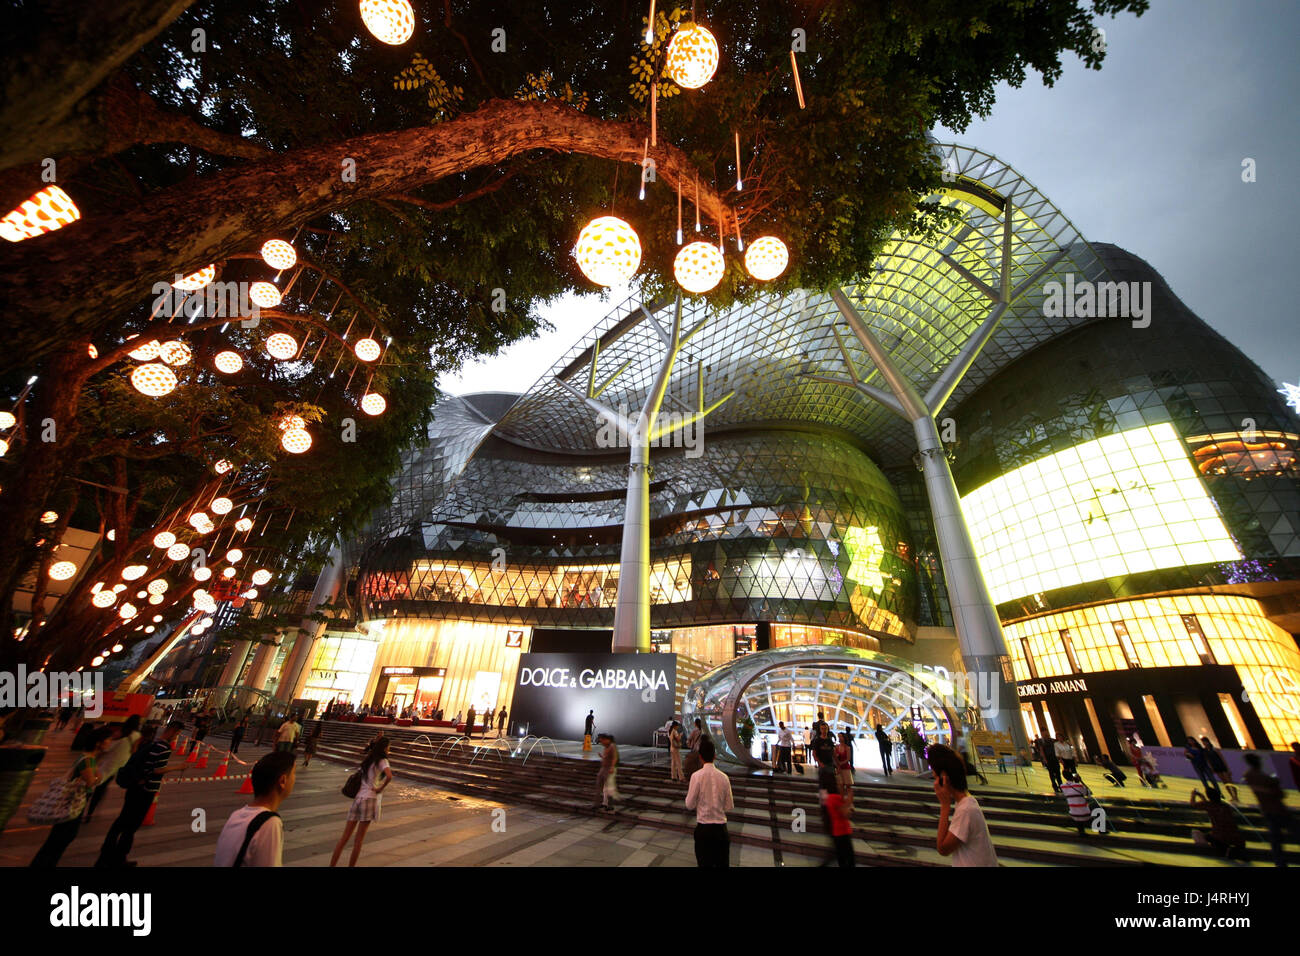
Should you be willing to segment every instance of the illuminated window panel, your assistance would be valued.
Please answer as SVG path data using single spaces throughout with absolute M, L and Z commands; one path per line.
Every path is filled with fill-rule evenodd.
M 1139 427 L 1079 445 L 1013 470 L 963 497 L 962 504 L 993 598 L 998 603 L 1062 587 L 1167 568 L 1239 560 L 1243 558 L 1170 423 Z

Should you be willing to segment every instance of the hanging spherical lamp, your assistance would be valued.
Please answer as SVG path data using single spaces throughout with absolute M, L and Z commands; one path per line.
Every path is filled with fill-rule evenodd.
M 229 579 L 234 577 L 236 573 L 236 569 L 232 567 L 228 567 L 222 570 L 222 577 Z
M 239 372 L 243 366 L 243 361 L 241 356 L 236 352 L 227 350 L 219 353 L 214 357 L 214 366 L 220 372 L 226 374 L 231 374 Z
M 88 355 L 91 360 L 97 359 L 99 354 L 96 347 L 93 343 L 88 345 Z
M 251 580 L 254 585 L 263 586 L 271 580 L 273 576 L 269 570 L 264 569 L 260 569 L 252 573 Z
M 719 48 L 716 40 L 710 31 L 694 22 L 682 26 L 674 35 L 669 45 L 665 62 L 664 73 L 678 85 L 688 89 L 699 89 L 713 77 L 719 62 Z
M 76 205 L 60 187 L 51 185 L 33 195 L 19 206 L 0 219 L 0 236 L 11 242 L 17 242 L 53 231 L 78 220 L 81 215 Z
M 144 590 L 137 591 L 136 598 L 144 601 L 149 596 L 148 592 Z
M 184 291 L 197 291 L 207 286 L 215 276 L 215 265 L 210 265 L 171 284 L 174 288 Z
M 763 236 L 750 243 L 744 254 L 745 267 L 752 277 L 761 281 L 769 281 L 778 277 L 785 271 L 789 261 L 788 249 L 780 239 L 772 236 Z
M 122 570 L 122 579 L 128 581 L 133 581 L 138 579 L 148 572 L 148 568 L 146 565 L 130 565 Z
M 104 588 L 104 582 L 100 581 L 95 583 L 91 588 L 91 593 L 94 594 L 98 593 L 100 590 Z
M 154 536 L 153 542 L 154 546 L 160 549 L 168 549 L 176 542 L 176 538 L 175 534 L 169 531 L 163 531 Z
M 360 405 L 361 409 L 367 414 L 373 416 L 377 416 L 383 413 L 386 408 L 386 401 L 384 397 L 376 393 L 367 393 L 362 399 Z
M 276 270 L 283 270 L 288 269 L 295 265 L 297 261 L 296 251 L 290 243 L 279 239 L 274 239 L 266 241 L 261 248 L 261 254 L 267 265 Z
M 290 429 L 302 429 L 306 427 L 306 421 L 299 415 L 289 414 L 282 417 L 278 422 L 278 426 L 282 431 Z
M 40 518 L 41 523 L 49 525 L 55 523 L 58 519 L 58 514 L 54 511 L 45 511 Z
M 206 515 L 202 515 L 202 523 L 197 526 L 196 529 L 199 534 L 207 534 L 211 532 L 216 528 L 214 524 Z
M 674 263 L 674 273 L 678 282 L 686 291 L 696 294 L 706 293 L 716 287 L 725 272 L 725 259 L 716 246 L 709 242 L 698 241 L 684 246 L 676 255 Z
M 119 583 L 114 585 L 112 589 L 114 593 L 119 593 L 126 590 L 126 584 Z
M 119 609 L 119 615 L 125 620 L 129 620 L 135 617 L 138 612 L 134 605 L 127 603 L 123 603 Z
M 216 611 L 216 600 L 210 595 L 205 593 L 201 596 L 196 594 L 194 602 L 194 606 L 199 610 L 211 613 Z
M 590 221 L 580 232 L 574 254 L 584 275 L 593 282 L 602 286 L 613 286 L 629 280 L 638 270 L 642 249 L 637 234 L 627 222 L 614 216 L 603 216 Z
M 96 667 L 100 666 L 103 662 L 104 658 L 98 655 L 92 659 L 91 663 L 92 667 Z
M 298 344 L 293 337 L 285 333 L 275 333 L 266 340 L 266 349 L 269 355 L 278 360 L 286 360 L 291 359 L 298 353 Z
M 399 45 L 405 43 L 413 34 L 415 25 L 414 12 L 408 0 L 361 0 L 360 9 L 362 20 L 368 30 L 379 40 L 390 45 Z
M 359 340 L 354 347 L 355 356 L 361 361 L 366 362 L 371 362 L 379 358 L 382 350 L 378 342 L 371 338 L 366 337 Z
M 211 569 L 205 566 L 202 566 L 194 569 L 193 576 L 196 581 L 203 582 L 209 580 L 212 575 Z
M 279 305 L 282 299 L 282 294 L 274 284 L 264 281 L 253 282 L 249 289 L 249 298 L 258 306 L 264 308 L 273 308 Z
M 303 428 L 290 428 L 285 431 L 282 437 L 281 444 L 286 451 L 292 454 L 302 454 L 310 448 L 312 443 L 312 436 Z
M 232 464 L 228 460 L 222 459 L 215 463 L 213 467 L 215 472 L 219 475 L 224 474 L 231 470 Z
M 164 599 L 162 594 L 149 595 L 148 602 L 151 605 L 157 605 L 162 603 Z
M 210 520 L 206 514 L 200 511 L 192 514 L 189 519 L 190 524 L 197 529 L 200 528 Z
M 252 519 L 245 517 L 238 520 L 235 524 L 235 529 L 241 532 L 246 532 L 252 529 L 253 525 Z
M 70 561 L 60 561 L 51 565 L 48 570 L 48 574 L 51 579 L 59 581 L 68 580 L 76 574 L 77 570 L 77 565 Z
M 16 423 L 16 418 L 12 413 L 5 411 L 0 411 L 0 431 L 4 431 L 13 427 Z
M 255 600 L 259 595 L 257 588 L 250 588 L 241 595 L 246 599 Z
M 157 595 L 165 593 L 169 587 L 168 582 L 164 579 L 159 578 L 152 581 L 147 585 L 147 593 Z
M 211 510 L 218 515 L 224 515 L 230 512 L 233 508 L 233 503 L 230 498 L 222 497 L 214 498 L 210 504 Z
M 92 598 L 92 603 L 95 607 L 104 608 L 108 607 L 115 603 L 117 599 L 117 594 L 111 590 L 106 589 L 96 592 Z
M 226 556 L 226 560 L 232 564 L 238 563 L 243 557 L 243 552 L 238 549 L 230 549 Z
M 0 439 L 0 457 L 3 457 L 6 452 L 7 452 L 9 445 L 7 441 L 3 439 Z
M 162 343 L 155 339 L 144 342 L 132 351 L 128 353 L 129 357 L 144 362 L 151 361 L 158 357 L 160 352 Z M 137 336 L 130 336 L 128 341 L 139 337 Z
M 192 356 L 191 350 L 185 345 L 178 341 L 168 341 L 160 346 L 159 356 L 164 363 L 173 366 L 182 366 L 188 363 Z
M 176 376 L 167 366 L 157 363 L 150 363 L 136 367 L 131 375 L 131 381 L 134 388 L 143 394 L 150 397 L 160 397 L 168 394 L 175 389 L 178 381 Z

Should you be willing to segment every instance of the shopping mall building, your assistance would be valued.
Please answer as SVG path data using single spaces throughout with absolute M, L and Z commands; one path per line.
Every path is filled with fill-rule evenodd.
M 1300 483 L 1300 422 L 1259 367 L 1189 310 L 1149 264 L 1119 247 L 1088 241 L 1021 175 L 986 153 L 958 148 L 956 181 L 946 196 L 966 217 L 937 243 L 898 239 L 846 294 L 901 373 L 922 393 L 982 327 L 1000 280 L 1028 288 L 1011 304 L 936 418 L 966 519 L 1000 621 L 1027 734 L 1067 734 L 1086 755 L 1120 754 L 1120 735 L 1137 732 L 1151 746 L 1206 735 L 1222 747 L 1285 748 L 1300 732 Z M 682 415 L 725 399 L 706 419 L 666 436 L 650 454 L 650 585 L 652 648 L 677 655 L 678 686 L 753 653 L 818 644 L 938 674 L 961 668 L 944 571 L 911 426 L 869 393 L 887 390 L 878 369 L 826 294 L 756 299 L 710 318 L 700 300 L 683 304 L 682 328 L 709 321 L 681 350 L 662 412 Z M 617 308 L 528 391 L 447 398 L 436 407 L 428 444 L 409 455 L 387 508 L 340 564 L 356 618 L 304 645 L 279 697 L 467 709 L 509 706 L 522 653 L 608 653 L 618 597 L 629 452 L 582 396 L 636 413 L 655 379 L 672 301 Z M 806 728 L 834 682 L 833 664 L 816 695 L 769 686 L 749 707 L 763 733 L 779 719 Z M 839 719 L 894 727 L 908 714 L 887 696 L 843 695 Z M 273 677 L 283 664 L 267 660 L 257 678 Z

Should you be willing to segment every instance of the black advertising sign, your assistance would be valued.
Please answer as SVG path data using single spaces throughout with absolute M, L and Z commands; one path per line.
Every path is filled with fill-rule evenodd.
M 594 711 L 594 733 L 612 733 L 618 742 L 636 745 L 651 745 L 654 731 L 663 727 L 675 714 L 676 654 L 555 653 L 551 654 L 521 654 L 511 706 L 511 726 L 527 725 L 527 733 L 565 740 L 582 740 L 587 712 Z

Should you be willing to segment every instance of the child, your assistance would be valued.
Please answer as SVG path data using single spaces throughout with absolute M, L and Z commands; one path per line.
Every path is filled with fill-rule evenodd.
M 934 791 L 940 803 L 940 816 L 935 847 L 942 856 L 953 856 L 953 866 L 997 866 L 997 858 L 982 811 L 975 798 L 968 793 L 964 761 L 949 747 L 936 744 L 927 748 L 926 757 L 934 776 Z
M 1068 812 L 1073 825 L 1077 828 L 1080 836 L 1084 835 L 1091 820 L 1091 813 L 1087 798 L 1091 795 L 1089 790 L 1076 773 L 1067 773 L 1061 788 L 1061 792 L 1066 798 Z
M 852 841 L 851 805 L 848 798 L 839 790 L 835 774 L 825 771 L 820 776 L 820 785 L 824 807 L 838 862 L 839 867 L 852 867 L 856 865 Z

